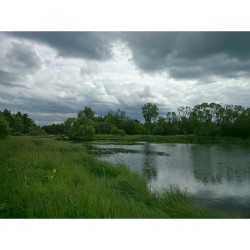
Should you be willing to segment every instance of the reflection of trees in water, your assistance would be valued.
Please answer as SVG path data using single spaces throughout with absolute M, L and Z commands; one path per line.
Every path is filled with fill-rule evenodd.
M 209 171 L 201 171 L 201 169 L 197 167 L 195 167 L 193 173 L 194 173 L 194 177 L 198 180 L 203 182 L 204 184 L 209 183 L 215 184 L 218 183 L 222 183 L 223 177 L 220 173 L 212 173 L 214 172 L 209 173 Z
M 215 184 L 220 183 L 224 180 L 231 181 L 241 181 L 246 178 L 250 179 L 250 164 L 238 163 L 238 164 L 230 162 L 227 158 L 226 162 L 224 156 L 226 155 L 220 156 L 218 151 L 214 148 L 210 147 L 203 148 L 191 147 L 191 155 L 193 162 L 193 172 L 194 176 L 198 181 L 202 181 L 204 184 L 209 183 Z
M 156 179 L 157 175 L 157 170 L 155 162 L 155 156 L 150 149 L 150 145 L 149 143 L 145 143 L 144 148 L 144 152 L 143 150 L 144 156 L 144 162 L 142 170 L 143 174 L 147 181 L 153 180 L 151 179 Z

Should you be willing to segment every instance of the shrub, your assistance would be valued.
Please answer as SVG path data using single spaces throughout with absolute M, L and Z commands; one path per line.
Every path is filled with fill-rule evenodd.
M 124 130 L 122 129 L 118 129 L 117 127 L 113 127 L 111 131 L 112 136 L 113 135 L 116 135 L 125 136 L 126 134 Z
M 42 136 L 46 135 L 46 133 L 41 127 L 35 126 L 31 128 L 30 129 L 29 135 L 30 134 L 31 135 L 38 136 Z

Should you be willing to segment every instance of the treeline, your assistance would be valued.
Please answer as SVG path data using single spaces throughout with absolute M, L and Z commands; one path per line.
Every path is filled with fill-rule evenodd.
M 41 127 L 37 126 L 33 120 L 26 113 L 22 114 L 19 110 L 16 114 L 12 114 L 10 110 L 4 109 L 4 111 L 0 111 L 0 138 L 4 138 L 9 135 L 45 135 L 46 133 Z
M 88 140 L 93 138 L 95 134 L 130 135 L 148 134 L 155 135 L 185 135 L 188 137 L 192 134 L 202 136 L 226 136 L 239 137 L 243 139 L 250 137 L 250 108 L 245 108 L 239 105 L 225 105 L 213 103 L 204 103 L 196 105 L 193 108 L 185 106 L 179 107 L 177 112 L 169 112 L 163 116 L 159 116 L 158 108 L 156 104 L 148 103 L 143 105 L 141 109 L 145 122 L 143 123 L 137 120 L 132 119 L 127 116 L 125 111 L 118 109 L 115 111 L 110 111 L 104 116 L 97 116 L 91 107 L 86 107 L 78 113 L 77 117 L 73 118 L 68 118 L 63 124 L 55 124 L 42 127 L 49 134 L 65 136 L 72 140 Z
M 51 134 L 63 136 L 67 136 L 70 140 L 88 140 L 93 138 L 95 134 L 103 134 L 124 135 L 128 134 L 129 135 L 143 134 L 146 133 L 145 128 L 138 120 L 134 120 L 129 118 L 126 114 L 126 112 L 119 109 L 115 111 L 110 111 L 104 116 L 96 116 L 94 112 L 91 107 L 85 107 L 84 110 L 80 111 L 75 118 L 68 118 L 64 123 L 60 124 L 54 124 L 42 127 L 49 134 Z

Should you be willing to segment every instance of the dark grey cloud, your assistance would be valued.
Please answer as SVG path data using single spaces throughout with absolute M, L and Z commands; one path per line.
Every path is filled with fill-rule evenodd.
M 250 50 L 250 32 L 218 32 L 85 32 L 9 32 L 0 34 L 0 109 L 8 108 L 14 112 L 18 110 L 31 114 L 33 119 L 40 124 L 64 121 L 67 117 L 74 116 L 86 106 L 91 106 L 98 115 L 105 115 L 110 110 L 122 109 L 132 118 L 143 120 L 140 107 L 147 102 L 153 102 L 157 104 L 162 115 L 181 105 L 193 105 L 205 101 L 238 104 L 249 107 L 249 102 Z M 75 60 L 71 58 L 82 58 L 85 60 Z M 182 81 L 188 79 L 197 81 Z M 56 53 L 60 56 L 55 58 Z
M 33 40 L 47 44 L 56 49 L 59 55 L 64 57 L 85 58 L 96 60 L 105 60 L 111 57 L 111 41 L 113 37 L 112 33 L 100 32 L 12 32 L 7 34 L 20 38 L 26 39 Z
M 205 81 L 209 81 L 209 79 L 215 76 L 227 78 L 234 78 L 246 76 L 250 76 L 250 60 L 241 60 L 238 58 L 234 58 L 224 54 L 218 54 L 212 56 L 194 59 L 189 59 L 185 58 L 179 59 L 173 59 L 171 65 L 168 66 L 168 71 L 173 78 L 178 79 L 193 79 Z
M 32 47 L 28 45 L 15 42 L 11 42 L 11 46 L 7 51 L 5 56 L 6 58 L 6 63 L 12 67 L 16 68 L 20 70 L 25 70 L 31 72 L 35 71 L 40 68 L 42 64 L 41 60 Z
M 236 77 L 249 74 L 250 56 L 250 32 L 13 32 L 6 34 L 20 38 L 38 41 L 47 44 L 56 49 L 59 55 L 65 57 L 85 58 L 96 60 L 106 60 L 112 58 L 112 43 L 118 40 L 126 43 L 132 51 L 133 59 L 134 63 L 143 71 L 150 73 L 161 71 L 167 71 L 172 78 L 191 79 L 204 79 L 209 76 Z
M 9 87 L 26 87 L 22 85 L 20 85 L 20 83 L 19 83 L 22 78 L 21 76 L 17 74 L 12 72 L 8 72 L 0 69 L 0 85 L 1 85 Z
M 249 74 L 250 58 L 250 32 L 135 32 L 129 32 L 127 33 L 121 33 L 122 40 L 126 41 L 132 52 L 134 61 L 138 67 L 145 71 L 150 73 L 156 71 L 166 70 L 172 77 L 176 78 L 191 79 L 204 78 L 208 76 L 214 75 L 226 77 L 237 77 Z

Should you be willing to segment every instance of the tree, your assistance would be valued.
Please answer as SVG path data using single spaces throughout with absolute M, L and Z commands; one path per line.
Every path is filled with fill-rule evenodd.
M 155 122 L 159 114 L 158 112 L 158 108 L 156 104 L 151 103 L 147 103 L 142 106 L 142 113 L 145 120 L 145 124 L 150 133 L 152 133 L 153 128 L 151 124 L 152 124 L 152 121 Z
M 9 135 L 10 131 L 9 129 L 9 125 L 5 118 L 1 116 L 0 117 L 0 139 L 4 139 L 5 138 Z
M 120 129 L 124 129 L 125 125 L 125 121 L 129 119 L 128 118 L 126 115 L 126 112 L 121 110 L 118 108 L 115 112 L 111 110 L 108 113 L 105 117 L 105 120 L 109 123 L 110 123 L 116 127 Z
M 179 120 L 180 124 L 179 127 L 182 132 L 188 137 L 193 131 L 193 121 L 194 121 L 192 116 L 191 115 L 191 107 L 185 106 L 187 107 L 182 106 L 178 108 L 179 114 Z
M 89 140 L 93 138 L 95 134 L 94 121 L 91 119 L 87 118 L 84 111 L 86 111 L 86 109 L 84 110 L 79 112 L 77 118 L 74 120 L 67 120 L 66 122 L 68 126 L 69 130 L 69 135 L 68 133 L 69 139 L 80 141 L 87 140 Z
M 85 115 L 87 119 L 95 120 L 94 119 L 95 112 L 91 109 L 91 107 L 86 106 L 82 112 L 81 110 L 78 114 L 78 116 L 81 116 L 83 113 Z
M 96 133 L 101 134 L 110 134 L 112 129 L 114 125 L 109 122 L 105 121 L 103 121 L 96 123 L 95 126 Z
M 69 134 L 70 134 L 75 121 L 76 121 L 76 118 L 68 118 L 64 123 L 64 131 L 65 135 L 69 136 Z
M 138 121 L 137 120 L 127 119 L 125 123 L 124 130 L 126 133 L 126 134 L 130 135 L 143 134 L 144 130 L 144 128 L 142 124 Z

